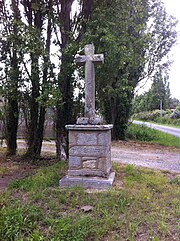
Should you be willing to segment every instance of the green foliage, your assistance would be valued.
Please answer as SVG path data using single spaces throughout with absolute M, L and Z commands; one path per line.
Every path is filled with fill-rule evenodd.
M 127 133 L 127 138 L 134 140 L 145 141 L 145 142 L 149 142 L 153 141 L 156 137 L 156 134 L 154 130 L 149 128 L 144 125 L 139 125 L 141 126 L 137 125 L 131 124 L 128 126 Z
M 141 112 L 137 114 L 135 114 L 131 117 L 134 119 L 136 119 L 144 121 L 155 121 L 160 115 L 160 110 L 153 110 L 155 111 L 151 111 Z
M 11 208 L 6 207 L 4 206 L 0 212 L 1 213 L 0 218 L 0 235 L 1 239 L 6 240 L 22 240 L 22 234 L 24 233 L 28 236 L 32 233 L 37 229 L 38 231 L 38 227 L 36 225 L 37 222 L 41 220 L 42 216 L 41 209 L 36 206 L 22 205 L 18 202 L 14 202 Z
M 157 143 L 164 146 L 180 147 L 180 138 L 176 137 L 166 133 L 153 129 L 150 128 L 146 126 L 142 125 L 130 124 L 128 127 L 127 132 L 126 134 L 127 138 L 140 141 L 143 141 Z
M 62 161 L 60 162 L 51 167 L 46 167 L 38 170 L 38 171 L 35 175 L 27 177 L 28 178 L 18 180 L 16 181 L 12 181 L 10 184 L 10 188 L 17 188 L 21 190 L 32 192 L 36 191 L 37 190 L 44 189 L 46 188 L 57 184 L 59 179 L 59 175 L 61 174 L 58 169 L 62 169 L 63 172 L 62 166 L 63 167 L 64 165 Z
M 148 111 L 152 111 L 158 109 L 160 109 L 160 105 L 162 101 L 162 109 L 165 110 L 168 108 L 170 108 L 170 104 L 171 100 L 170 95 L 169 83 L 167 77 L 168 76 L 163 77 L 162 69 L 160 72 L 155 74 L 153 78 L 153 82 L 151 87 L 149 91 L 134 98 L 132 104 L 132 113 L 138 113 Z M 165 73 L 166 74 L 167 76 L 167 73 Z
M 105 118 L 107 122 L 111 122 L 114 126 L 113 133 L 113 139 L 124 139 L 131 108 L 131 101 L 134 95 L 134 89 L 140 80 L 152 74 L 155 69 L 159 69 L 164 58 L 168 53 L 176 40 L 176 34 L 175 29 L 176 21 L 167 14 L 160 0 L 135 0 L 127 1 L 123 0 L 109 1 L 105 0 L 95 1 L 89 1 L 87 6 L 86 0 L 78 1 L 81 10 L 72 17 L 71 12 L 71 7 L 74 1 L 41 1 L 37 3 L 22 1 L 12 1 L 8 10 L 8 0 L 2 2 L 1 10 L 2 24 L 1 33 L 3 37 L 0 41 L 1 52 L 0 57 L 4 64 L 3 73 L 5 84 L 0 86 L 6 86 L 5 92 L 16 101 L 16 109 L 18 109 L 19 99 L 24 107 L 24 116 L 26 117 L 28 144 L 27 156 L 39 158 L 43 135 L 43 130 L 46 108 L 56 105 L 56 115 L 57 141 L 61 146 L 66 124 L 75 121 L 77 111 L 81 111 L 82 102 L 80 98 L 74 100 L 73 92 L 77 85 L 73 74 L 75 67 L 73 60 L 79 46 L 82 51 L 85 44 L 93 42 L 97 53 L 105 53 L 105 64 L 97 68 L 96 88 L 98 97 L 97 102 L 97 108 Z M 58 60 L 53 62 L 54 55 Z M 57 53 L 52 54 L 53 48 Z M 10 65 L 14 60 L 14 66 Z M 18 112 L 14 111 L 17 117 Z M 60 153 L 61 148 L 57 149 Z
M 138 1 L 133 1 L 132 7 L 123 1 L 118 1 L 109 3 L 106 1 L 100 1 L 96 4 L 86 36 L 85 41 L 94 42 L 96 48 L 96 52 L 101 52 L 105 53 L 105 61 L 104 65 L 99 67 L 97 71 L 97 89 L 100 106 L 99 106 L 107 122 L 113 123 L 116 132 L 113 131 L 113 139 L 123 139 L 126 128 L 129 115 L 131 99 L 133 95 L 133 88 L 135 87 L 144 65 L 143 58 L 143 47 L 144 41 L 141 34 L 138 34 L 140 30 L 145 28 L 146 17 L 144 15 L 144 6 Z M 134 7 L 139 10 L 135 13 L 134 11 Z M 130 16 L 130 11 L 133 14 Z
M 180 112 L 180 104 L 178 105 L 177 105 L 175 110 L 179 112 Z
M 169 117 L 171 116 L 162 116 L 164 117 L 160 117 L 156 119 L 155 120 L 156 123 L 170 125 L 171 126 L 180 127 L 180 119 L 173 119 Z
M 175 178 L 170 181 L 171 184 L 175 184 L 180 186 L 180 176 L 179 176 Z
M 172 126 L 176 126 L 176 127 L 180 126 L 180 119 L 178 118 L 171 118 L 172 114 L 171 110 L 167 110 L 162 112 L 163 116 L 161 118 L 160 115 L 160 110 L 156 110 L 152 111 L 148 111 L 136 113 L 132 115 L 132 119 L 140 120 L 143 121 L 147 121 L 154 122 L 160 124 L 166 124 Z
M 84 42 L 93 42 L 96 47 L 96 52 L 105 54 L 105 63 L 97 69 L 96 86 L 100 106 L 98 106 L 105 118 L 107 122 L 111 122 L 114 126 L 113 135 L 113 139 L 124 139 L 131 108 L 131 104 L 134 94 L 134 90 L 139 81 L 146 76 L 151 75 L 155 68 L 159 69 L 160 63 L 162 59 L 169 51 L 176 39 L 174 28 L 175 27 L 175 23 L 174 19 L 170 18 L 165 11 L 163 5 L 160 0 L 154 1 L 131 1 L 131 5 L 126 1 L 110 1 L 102 0 L 95 3 L 94 11 L 92 15 L 92 19 L 88 27 Z M 154 23 L 149 27 L 149 22 Z
M 176 98 L 170 98 L 169 108 L 172 109 L 174 109 L 179 105 L 180 101 Z
M 123 166 L 114 163 L 113 168 L 116 172 L 116 180 L 111 190 L 100 192 L 95 192 L 87 193 L 84 189 L 77 187 L 63 189 L 59 188 L 58 184 L 51 186 L 51 182 L 49 178 L 52 174 L 53 169 L 60 173 L 59 179 L 64 175 L 65 166 L 55 164 L 49 169 L 40 168 L 36 175 L 31 178 L 30 184 L 33 187 L 26 189 L 21 189 L 21 186 L 12 188 L 6 195 L 6 200 L 1 204 L 0 217 L 0 240 L 5 240 L 9 241 L 14 240 L 18 241 L 25 240 L 50 241 L 75 240 L 79 241 L 90 240 L 121 240 L 122 238 L 128 240 L 133 240 L 143 234 L 149 240 L 170 240 L 173 238 L 177 239 L 178 227 L 179 185 L 177 181 L 169 182 L 165 173 L 157 172 L 147 169 L 137 168 L 131 165 Z M 33 188 L 37 180 L 37 175 L 40 175 L 46 169 L 46 174 L 42 180 L 50 185 L 45 185 L 40 181 L 37 188 Z M 86 205 L 92 206 L 92 210 L 86 213 L 80 208 Z M 119 182 L 123 182 L 123 188 L 119 186 Z

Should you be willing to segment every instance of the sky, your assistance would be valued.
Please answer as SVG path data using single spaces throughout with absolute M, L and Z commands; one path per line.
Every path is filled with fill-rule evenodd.
M 168 14 L 173 16 L 179 21 L 176 27 L 177 35 L 177 42 L 172 48 L 169 54 L 169 60 L 173 62 L 172 63 L 169 69 L 168 76 L 169 74 L 169 80 L 171 96 L 172 98 L 176 98 L 180 100 L 180 53 L 180 6 L 180 0 L 162 0 L 163 3 L 164 1 L 164 5 Z M 146 79 L 141 82 L 140 83 L 137 87 L 136 92 L 137 90 L 137 94 L 141 94 L 146 92 L 150 88 L 152 83 L 151 81 Z
M 178 33 L 178 37 L 176 45 L 173 47 L 169 55 L 169 59 L 174 62 L 171 65 L 169 73 L 169 77 L 171 96 L 172 98 L 176 98 L 180 100 L 180 0 L 162 0 L 164 3 L 167 13 L 175 17 L 179 21 L 177 25 L 176 29 Z M 149 89 L 151 85 L 150 83 L 146 83 L 148 84 L 139 92 L 143 91 L 141 92 L 147 91 L 147 89 Z M 77 5 L 76 0 L 73 7 L 72 8 L 77 10 Z
M 169 75 L 170 88 L 171 92 L 171 96 L 176 98 L 180 100 L 180 0 L 161 0 L 164 2 L 167 13 L 168 13 L 175 17 L 179 21 L 177 26 L 178 36 L 177 44 L 173 48 L 170 55 L 170 59 L 174 61 L 171 66 L 170 68 Z

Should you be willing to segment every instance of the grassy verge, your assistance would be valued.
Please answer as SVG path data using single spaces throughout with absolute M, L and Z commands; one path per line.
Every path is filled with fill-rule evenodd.
M 22 241 L 26 240 L 69 241 L 100 241 L 127 240 L 131 241 L 138 240 L 150 240 L 155 241 L 178 240 L 178 216 L 180 212 L 180 202 L 179 198 L 180 186 L 180 179 L 174 177 L 171 181 L 167 178 L 167 173 L 151 171 L 140 168 L 136 168 L 130 165 L 126 166 L 114 164 L 113 168 L 116 172 L 116 179 L 113 188 L 108 191 L 89 193 L 79 187 L 64 189 L 59 188 L 58 181 L 65 173 L 67 166 L 63 163 L 56 163 L 49 167 L 40 168 L 35 175 L 11 183 L 8 191 L 3 193 L 0 198 L 0 240 L 13 240 Z M 89 204 L 92 208 L 86 212 L 82 207 Z
M 149 122 L 147 123 L 157 124 L 161 126 L 165 126 L 177 128 L 180 128 L 180 124 L 173 124 L 172 120 L 170 123 L 170 121 L 168 122 L 164 122 L 160 120 L 159 122 L 159 120 L 153 121 L 149 120 L 151 121 L 147 120 L 148 121 L 141 120 L 137 118 L 135 119 L 133 120 L 135 120 L 143 122 Z M 178 121 L 180 122 L 179 119 Z
M 134 119 L 142 121 L 151 122 L 164 125 L 175 127 L 177 128 L 180 127 L 180 120 L 179 118 L 177 119 L 170 118 L 171 111 L 169 110 L 168 110 L 164 112 L 162 117 L 160 117 L 160 110 L 155 110 L 153 111 L 149 111 L 137 113 L 132 116 L 132 119 Z
M 152 123 L 164 126 L 172 127 L 176 128 L 180 128 L 180 127 L 179 121 L 180 123 L 179 119 L 177 124 L 173 124 L 173 122 L 168 121 L 170 122 L 164 122 L 160 120 L 161 121 L 157 120 L 157 121 L 153 121 L 151 122 L 150 120 L 150 123 Z
M 128 128 L 127 135 L 128 138 L 134 140 L 149 142 L 157 143 L 164 146 L 169 146 L 180 147 L 180 138 L 175 137 L 169 134 L 161 132 L 162 131 L 155 130 L 143 125 L 130 124 Z
M 165 117 L 160 117 L 155 120 L 153 122 L 157 124 L 169 126 L 177 128 L 180 128 L 180 119 L 173 119 Z

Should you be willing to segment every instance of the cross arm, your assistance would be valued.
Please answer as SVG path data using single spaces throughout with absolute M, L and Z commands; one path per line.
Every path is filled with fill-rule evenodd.
M 93 58 L 92 62 L 97 63 L 104 63 L 104 54 L 95 54 L 93 57 Z
M 104 54 L 96 54 L 87 58 L 87 56 L 85 55 L 76 55 L 75 58 L 75 62 L 76 64 L 81 66 L 84 65 L 84 64 L 88 59 L 94 63 L 104 63 Z
M 75 58 L 75 62 L 76 64 L 81 66 L 85 64 L 84 63 L 86 62 L 86 56 L 84 55 L 76 55 Z

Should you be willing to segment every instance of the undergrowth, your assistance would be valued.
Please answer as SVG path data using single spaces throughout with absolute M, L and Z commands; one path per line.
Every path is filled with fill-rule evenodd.
M 180 147 L 180 138 L 176 137 L 166 133 L 153 129 L 150 128 L 144 125 L 130 124 L 128 127 L 127 134 L 127 138 L 134 140 L 157 143 L 161 145 L 166 146 Z
M 35 174 L 24 179 L 12 182 L 7 191 L 0 196 L 0 240 L 31 241 L 33 240 L 42 241 L 92 241 L 135 240 L 153 240 L 155 241 L 178 240 L 178 216 L 180 212 L 180 206 L 179 193 L 180 189 L 177 177 L 170 181 L 166 176 L 166 173 L 153 171 L 135 167 L 131 165 L 126 166 L 115 164 L 112 166 L 116 173 L 116 178 L 113 186 L 111 190 L 100 192 L 88 192 L 79 187 L 63 189 L 58 186 L 58 182 L 65 174 L 67 167 L 62 161 L 49 167 L 40 168 Z M 87 213 L 82 207 L 86 205 L 93 207 Z
M 143 121 L 151 122 L 155 123 L 168 125 L 176 127 L 180 127 L 180 118 L 171 118 L 171 111 L 169 110 L 163 111 L 163 115 L 164 116 L 160 117 L 160 110 L 153 110 L 155 111 L 150 111 L 142 112 L 134 114 L 133 113 L 132 119 Z

